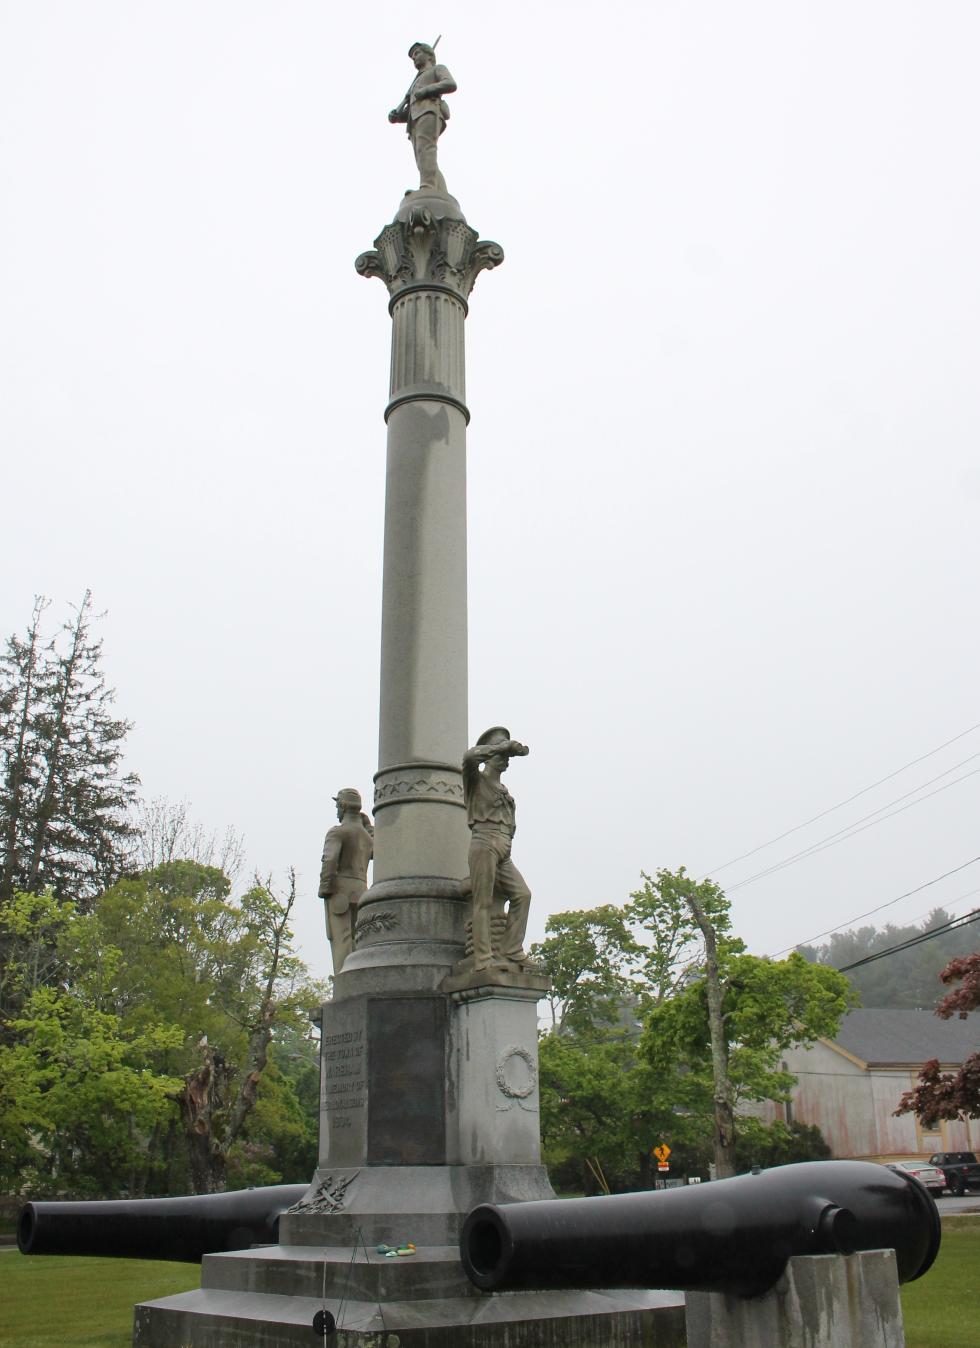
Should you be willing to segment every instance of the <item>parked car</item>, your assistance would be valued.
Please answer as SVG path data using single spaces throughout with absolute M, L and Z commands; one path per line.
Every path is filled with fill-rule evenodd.
M 907 1160 L 888 1164 L 888 1168 L 911 1175 L 922 1183 L 935 1196 L 941 1194 L 947 1186 L 947 1179 L 943 1170 L 929 1163 L 917 1160 Z
M 946 1187 L 953 1196 L 962 1196 L 969 1188 L 980 1189 L 980 1165 L 974 1152 L 948 1152 L 935 1154 L 930 1157 L 930 1163 L 942 1169 L 946 1177 Z

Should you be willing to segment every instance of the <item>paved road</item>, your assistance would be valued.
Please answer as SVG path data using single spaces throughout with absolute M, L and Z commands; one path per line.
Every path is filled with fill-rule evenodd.
M 941 1214 L 968 1213 L 980 1213 L 980 1193 L 974 1193 L 960 1198 L 948 1197 L 941 1197 L 937 1199 L 937 1206 Z

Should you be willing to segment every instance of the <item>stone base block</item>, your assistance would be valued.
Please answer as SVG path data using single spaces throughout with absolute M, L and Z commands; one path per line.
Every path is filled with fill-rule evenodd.
M 337 1332 L 327 1340 L 318 1340 L 311 1329 L 313 1318 L 325 1303 L 320 1297 L 297 1297 L 203 1289 L 136 1306 L 133 1343 L 141 1348 L 306 1348 L 320 1341 L 341 1348 L 683 1348 L 685 1341 L 683 1298 L 680 1294 L 637 1291 L 517 1293 L 463 1298 L 378 1302 L 326 1298 L 326 1307 L 337 1319 Z
M 419 1248 L 415 1256 L 387 1258 L 372 1248 L 318 1248 L 308 1246 L 273 1246 L 204 1257 L 201 1289 L 136 1306 L 133 1344 L 143 1348 L 308 1348 L 318 1341 L 312 1330 L 313 1317 L 324 1307 L 334 1316 L 338 1331 L 326 1342 L 334 1348 L 536 1348 L 679 1348 L 685 1343 L 682 1294 L 642 1291 L 483 1294 L 465 1277 L 456 1246 Z
M 762 1297 L 743 1299 L 718 1293 L 689 1293 L 687 1297 L 687 1348 L 824 1348 L 904 1348 L 905 1341 L 898 1285 L 896 1258 L 893 1250 L 876 1250 L 850 1255 L 803 1256 L 792 1258 L 776 1287 Z

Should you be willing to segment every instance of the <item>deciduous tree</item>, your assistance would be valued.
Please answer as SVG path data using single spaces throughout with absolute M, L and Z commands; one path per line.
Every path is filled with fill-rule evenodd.
M 702 933 L 687 901 L 692 891 L 700 894 L 704 909 L 723 931 L 728 929 L 728 907 L 720 890 L 708 882 L 698 886 L 683 870 L 642 873 L 642 885 L 623 906 L 606 905 L 585 911 L 555 914 L 547 921 L 546 938 L 533 952 L 547 968 L 554 988 L 552 1010 L 554 1029 L 541 1039 L 542 1135 L 547 1163 L 568 1174 L 577 1164 L 579 1184 L 594 1189 L 603 1175 L 611 1184 L 648 1186 L 651 1181 L 651 1147 L 663 1140 L 696 1156 L 712 1092 L 705 1079 L 687 1071 L 652 1071 L 638 1048 L 642 1024 L 651 1010 L 665 1003 L 699 973 L 703 959 Z
M 0 987 L 17 1005 L 0 1046 L 0 1169 L 7 1178 L 22 1172 L 35 1190 L 113 1193 L 214 1191 L 231 1179 L 248 1183 L 306 1179 L 312 1171 L 317 1127 L 317 1050 L 307 1012 L 324 997 L 292 950 L 290 925 L 296 887 L 279 896 L 269 883 L 256 883 L 239 902 L 231 898 L 228 878 L 215 868 L 177 861 L 119 881 L 82 911 L 49 895 L 17 895 L 0 913 L 0 936 L 17 957 L 0 969 Z M 56 963 L 56 979 L 43 966 L 49 957 Z
M 980 1051 L 969 1056 L 956 1072 L 943 1073 L 936 1058 L 925 1063 L 914 1088 L 903 1095 L 896 1114 L 914 1113 L 926 1126 L 934 1126 L 940 1119 L 953 1120 L 980 1117 Z M 936 1014 L 944 1019 L 958 1018 L 965 1019 L 970 1012 L 980 1009 L 980 951 L 950 961 L 940 975 L 941 983 L 954 988 L 937 1005 Z

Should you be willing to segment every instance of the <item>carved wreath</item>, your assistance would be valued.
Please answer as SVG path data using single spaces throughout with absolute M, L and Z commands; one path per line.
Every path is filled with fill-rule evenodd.
M 396 926 L 398 919 L 395 913 L 383 910 L 365 916 L 357 921 L 355 928 L 355 939 L 360 939 L 373 932 L 389 931 Z
M 511 1099 L 520 1101 L 531 1095 L 535 1089 L 537 1072 L 533 1057 L 527 1049 L 521 1046 L 512 1045 L 507 1047 L 502 1054 L 496 1066 L 496 1082 L 499 1089 L 503 1094 Z M 507 1080 L 506 1069 L 509 1062 L 514 1057 L 520 1058 L 526 1065 L 528 1072 L 528 1083 L 523 1087 L 516 1087 Z

